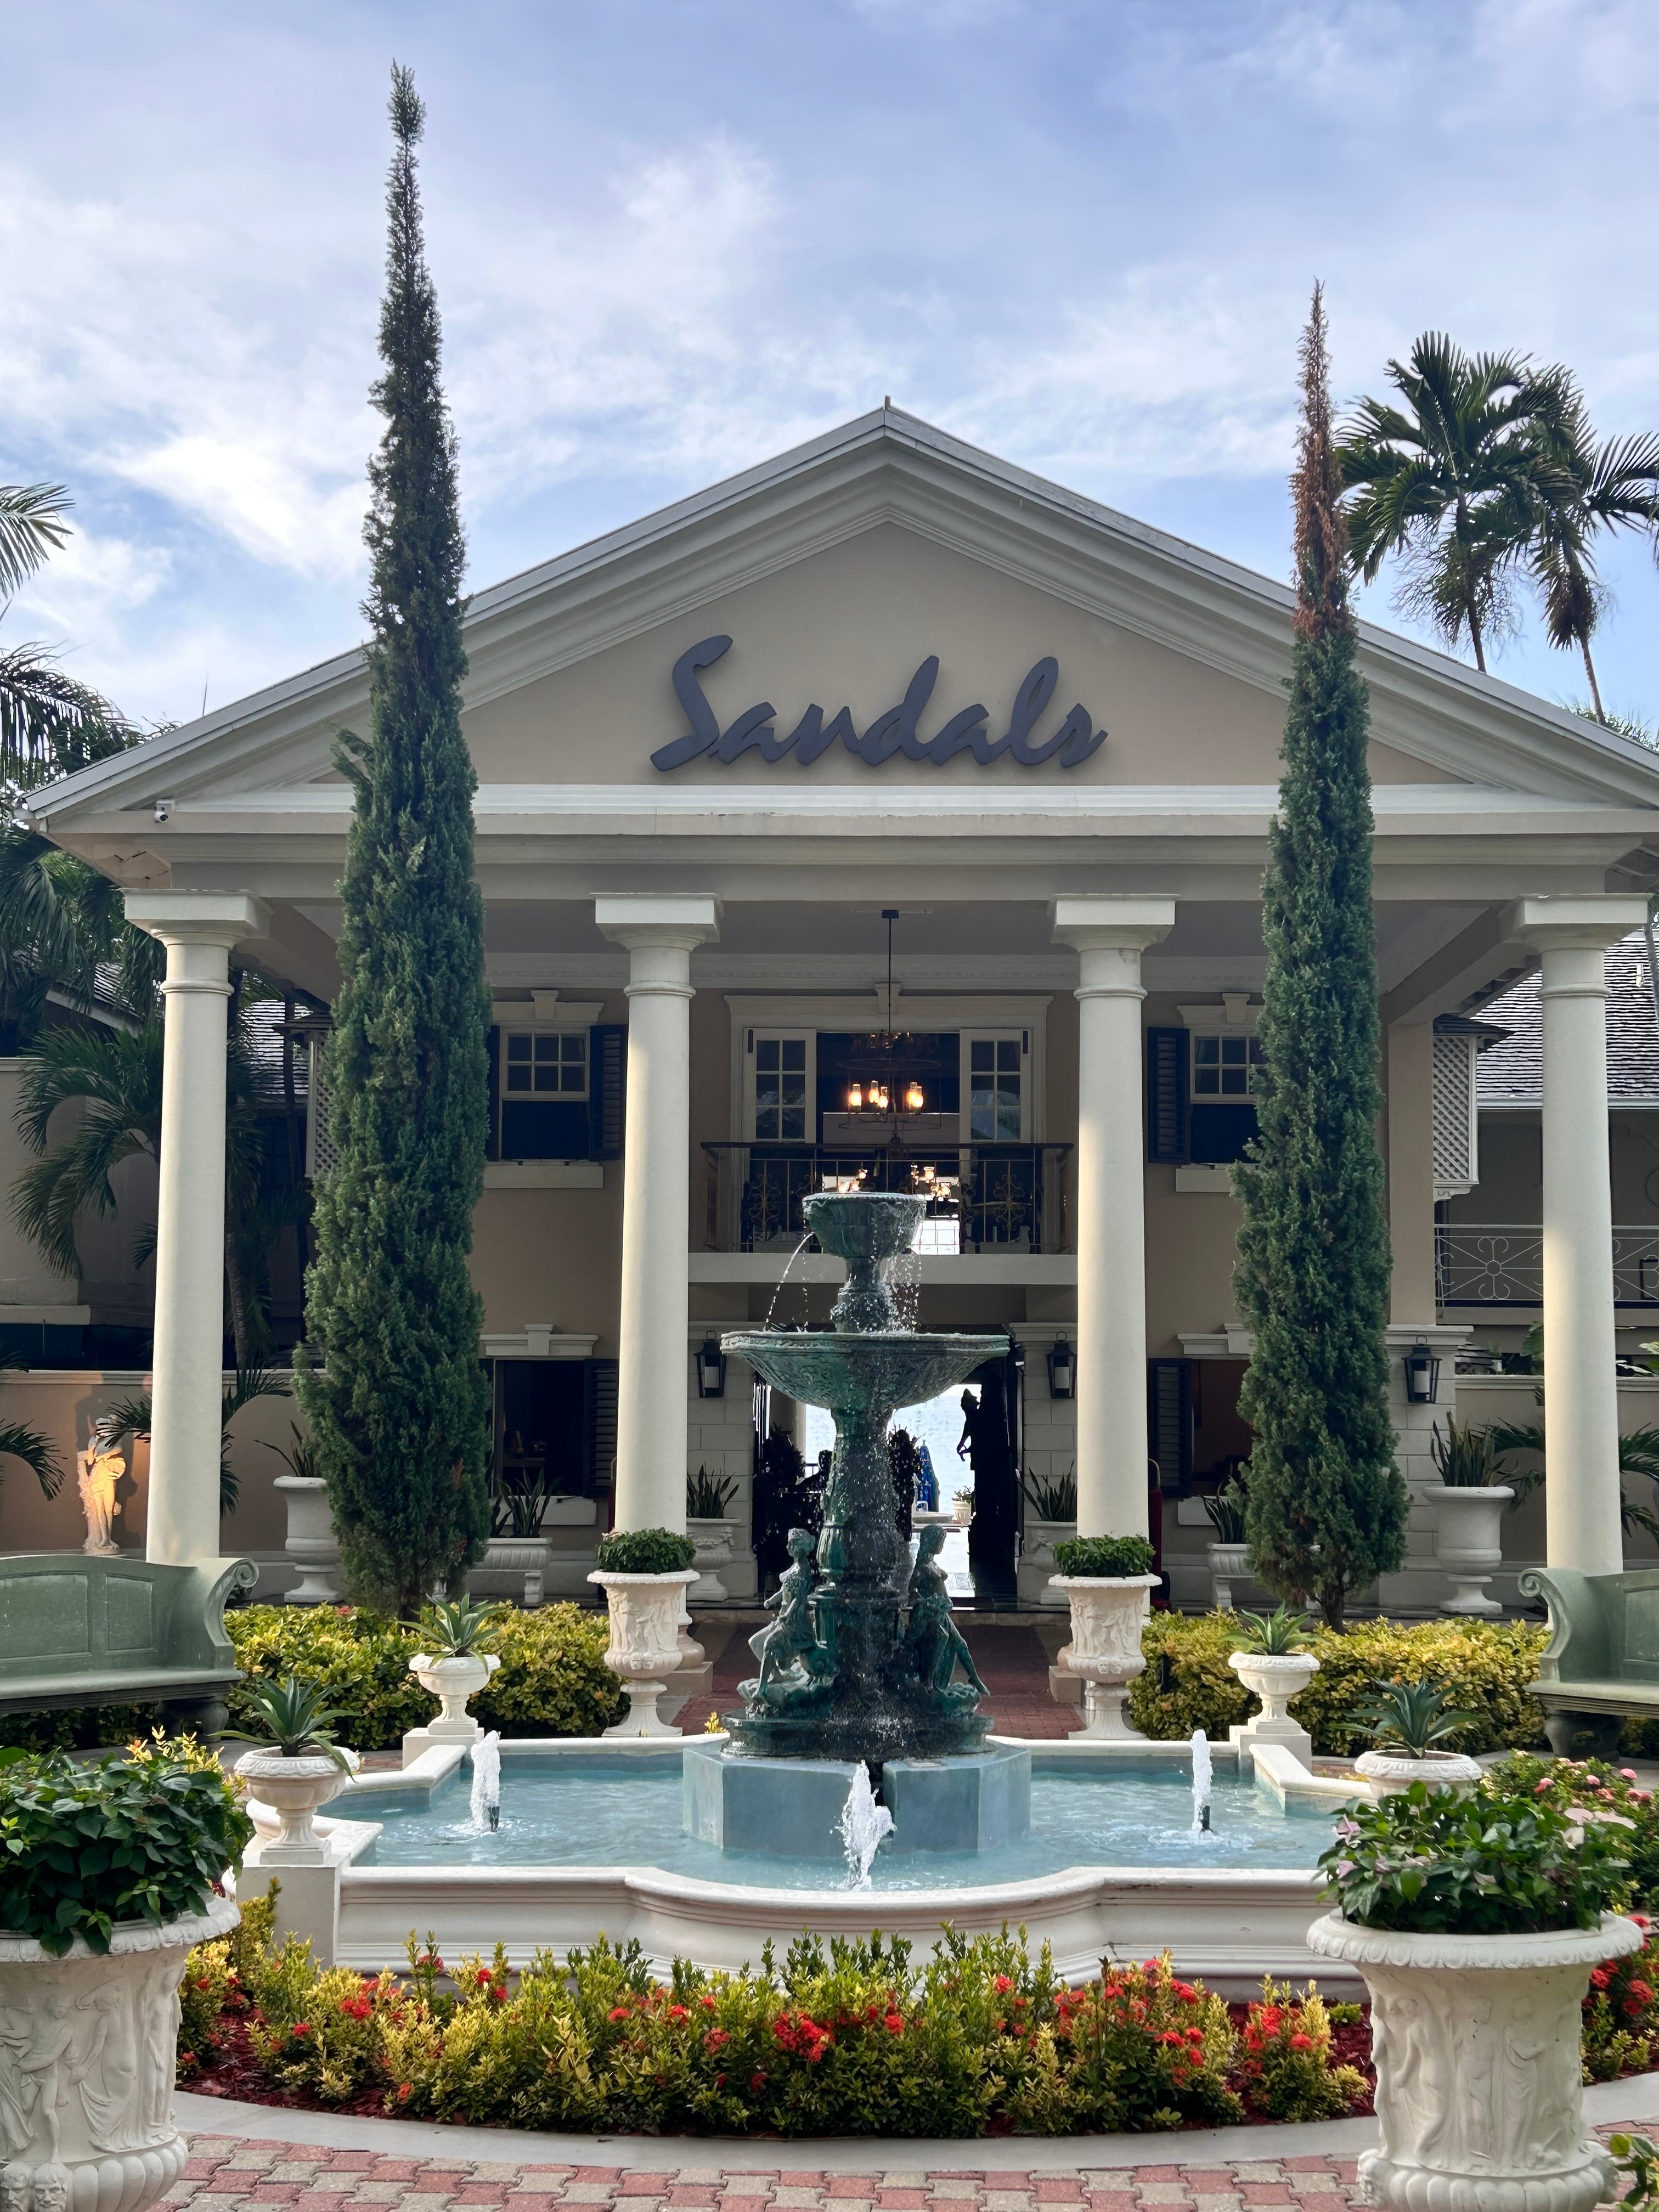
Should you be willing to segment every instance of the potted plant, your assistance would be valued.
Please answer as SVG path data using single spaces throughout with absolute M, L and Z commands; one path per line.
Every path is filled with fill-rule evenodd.
M 183 2174 L 188 2153 L 173 2117 L 177 1988 L 190 1949 L 226 1936 L 239 1919 L 237 1905 L 217 1892 L 222 1878 L 238 1868 L 252 1826 L 216 1760 L 187 1738 L 170 1743 L 157 1738 L 118 1759 L 82 1765 L 62 1754 L 0 1751 L 0 1818 L 8 1847 L 0 1856 L 0 2039 L 11 2084 L 0 2120 L 7 2206 L 140 2212 Z
M 1474 1759 L 1443 1747 L 1448 1737 L 1480 1717 L 1474 1713 L 1449 1705 L 1446 1688 L 1428 1681 L 1412 1683 L 1390 1680 L 1376 1682 L 1372 1702 L 1355 1713 L 1355 1726 L 1376 1746 L 1357 1760 L 1356 1769 L 1378 1794 L 1400 1793 L 1419 1783 L 1431 1789 L 1465 1788 L 1480 1781 L 1482 1771 Z
M 287 1510 L 286 1555 L 301 1571 L 300 1583 L 284 1595 L 283 1602 L 295 1605 L 336 1604 L 341 1595 L 333 1579 L 340 1565 L 340 1549 L 325 1480 L 319 1473 L 315 1443 L 291 1420 L 292 1446 L 284 1448 L 255 1440 L 285 1462 L 289 1473 L 275 1480 L 273 1486 L 283 1498 Z
M 1077 1492 L 1074 1471 L 1071 1468 L 1058 1480 L 1045 1480 L 1026 1474 L 1022 1480 L 1022 1491 L 1029 1510 L 1023 1528 L 1018 1574 L 1022 1601 L 1056 1607 L 1062 1601 L 1045 1595 L 1054 1567 L 1056 1546 L 1075 1537 L 1077 1526 Z
M 331 1725 L 343 1716 L 325 1705 L 323 1687 L 289 1676 L 280 1682 L 252 1681 L 242 1692 L 241 1702 L 258 1725 L 257 1729 L 227 1729 L 226 1737 L 255 1746 L 238 1759 L 234 1771 L 247 1786 L 250 1797 L 274 1810 L 281 1825 L 278 1835 L 261 1844 L 260 1864 L 316 1864 L 327 1855 L 313 1824 L 315 1811 L 337 1794 L 360 1764 L 357 1754 L 337 1743 Z
M 493 1631 L 503 1608 L 497 1604 L 463 1598 L 433 1602 L 417 1629 L 432 1650 L 411 1656 L 407 1665 L 426 1691 L 440 1701 L 441 1712 L 421 1730 L 410 1732 L 424 1739 L 421 1747 L 431 1743 L 473 1743 L 483 1733 L 480 1723 L 466 1712 L 467 1700 L 484 1686 L 501 1664 L 498 1654 L 481 1649 L 483 1639 Z M 406 1764 L 409 1740 L 405 1738 Z
M 611 1638 L 605 1661 L 622 1679 L 630 1701 L 625 1719 L 605 1732 L 610 1735 L 665 1735 L 680 1732 L 661 1719 L 656 1708 L 682 1658 L 678 1625 L 684 1592 L 697 1578 L 692 1539 L 663 1528 L 610 1533 L 598 1545 L 596 1567 L 587 1579 L 604 1589 L 610 1613 Z
M 1076 1538 L 1055 1547 L 1056 1568 L 1050 1586 L 1060 1591 L 1070 1607 L 1072 1638 L 1055 1657 L 1057 1668 L 1080 1676 L 1085 1684 L 1084 1738 L 1133 1738 L 1139 1735 L 1123 1716 L 1127 1687 L 1146 1669 L 1140 1635 L 1159 1577 L 1152 1571 L 1155 1555 L 1149 1540 L 1139 1536 Z
M 550 1546 L 542 1527 L 551 1490 L 544 1464 L 524 1469 L 504 1469 L 491 1501 L 492 1532 L 480 1565 L 483 1572 L 523 1577 L 523 1603 L 527 1609 L 544 1603 Z
M 1228 1665 L 1260 1701 L 1260 1709 L 1249 1721 L 1230 1729 L 1230 1740 L 1244 1747 L 1269 1742 L 1282 1744 L 1309 1766 L 1314 1752 L 1310 1734 L 1289 1712 L 1290 1703 L 1305 1690 L 1321 1665 L 1307 1642 L 1310 1616 L 1305 1610 L 1280 1603 L 1269 1613 L 1243 1613 L 1240 1618 L 1246 1638 L 1229 1656 Z
M 687 1601 L 695 1599 L 700 1606 L 729 1604 L 731 1594 L 720 1578 L 720 1571 L 731 1565 L 733 1555 L 733 1531 L 725 1515 L 739 1486 L 734 1479 L 714 1477 L 702 1465 L 695 1476 L 687 1477 L 687 1533 L 694 1547 L 694 1561 L 699 1577 L 686 1590 Z
M 1439 1608 L 1450 1614 L 1500 1616 L 1503 1607 L 1486 1593 L 1492 1576 L 1502 1562 L 1501 1525 L 1504 1510 L 1516 1496 L 1515 1490 L 1498 1480 L 1495 1441 L 1492 1430 L 1458 1426 L 1449 1413 L 1443 1434 L 1437 1422 L 1431 1436 L 1431 1452 L 1441 1480 L 1438 1488 L 1425 1491 L 1435 1504 L 1437 1557 L 1450 1579 L 1453 1592 Z
M 1403 2212 L 1503 2205 L 1519 2212 L 1590 2212 L 1609 2190 L 1612 2160 L 1583 2130 L 1579 2012 L 1591 1969 L 1641 1949 L 1643 1929 L 1613 1910 L 1627 1893 L 1620 1821 L 1581 1808 L 1564 1809 L 1489 1783 L 1466 1796 L 1420 1784 L 1349 1809 L 1321 1864 L 1334 1909 L 1308 1932 L 1310 1950 L 1358 1970 L 1371 1997 L 1379 2145 L 1359 2154 L 1358 2183 L 1369 2199 Z
M 1232 1584 L 1248 1579 L 1245 1519 L 1246 1501 L 1243 1490 L 1235 1479 L 1214 1493 L 1205 1495 L 1200 1502 L 1215 1533 L 1206 1549 L 1213 1608 L 1227 1612 L 1232 1608 Z
M 954 1492 L 952 1498 L 953 1517 L 956 1526 L 967 1527 L 972 1522 L 974 1511 L 975 1494 L 972 1487 Z

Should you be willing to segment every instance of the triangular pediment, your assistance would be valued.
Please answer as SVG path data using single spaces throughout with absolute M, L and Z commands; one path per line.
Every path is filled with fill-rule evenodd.
M 1291 646 L 1289 590 L 968 447 L 914 418 L 886 409 L 475 597 L 468 613 L 467 735 L 484 787 L 681 787 L 702 782 L 796 793 L 835 787 L 1028 789 L 1035 777 L 1076 790 L 1267 787 L 1275 781 Z M 1387 632 L 1366 628 L 1361 647 L 1372 701 L 1373 774 L 1379 787 L 1454 784 L 1583 805 L 1646 807 L 1659 803 L 1659 763 L 1643 748 Z M 55 826 L 151 807 L 161 792 L 183 806 L 327 784 L 333 732 L 367 719 L 362 654 L 353 651 L 42 794 Z M 718 730 L 730 759 L 703 753 L 665 774 L 652 757 L 700 728 Z M 693 679 L 677 698 L 672 672 L 694 646 L 731 639 Z M 954 728 L 950 761 L 939 765 L 929 749 Z

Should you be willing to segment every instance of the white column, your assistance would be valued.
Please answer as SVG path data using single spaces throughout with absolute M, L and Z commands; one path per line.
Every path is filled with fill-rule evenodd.
M 1134 896 L 1061 898 L 1054 905 L 1054 936 L 1079 951 L 1079 1080 L 1077 1170 L 1078 1305 L 1076 1406 L 1079 1534 L 1083 1536 L 1148 1534 L 1146 1311 L 1141 953 L 1173 928 L 1176 911 L 1172 899 Z
M 629 951 L 629 1001 L 615 1521 L 618 1529 L 657 1527 L 684 1531 L 687 1432 L 688 1263 L 690 1161 L 690 955 L 695 946 L 718 934 L 718 903 L 711 896 L 622 896 L 598 898 L 594 913 L 600 930 Z
M 1643 922 L 1645 902 L 1622 895 L 1524 898 L 1510 911 L 1510 933 L 1539 950 L 1542 962 L 1542 1180 L 1543 1317 L 1548 1477 L 1546 1490 L 1547 1564 L 1595 1575 L 1622 1571 L 1605 1017 L 1605 951 Z
M 147 1557 L 154 1562 L 180 1564 L 219 1555 L 219 1484 L 223 1328 L 225 1125 L 228 958 L 234 945 L 265 934 L 268 913 L 260 901 L 236 892 L 155 891 L 127 894 L 126 919 L 164 944 L 167 957 L 163 993 L 165 1046 L 157 1226 L 150 1473 L 147 1517 Z

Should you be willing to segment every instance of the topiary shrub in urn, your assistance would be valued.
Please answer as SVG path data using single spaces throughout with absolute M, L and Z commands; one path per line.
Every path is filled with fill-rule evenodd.
M 216 1761 L 187 1738 L 171 1743 L 158 1739 L 105 1765 L 78 1765 L 63 1755 L 0 1752 L 0 2039 L 9 2087 L 0 2097 L 0 2189 L 9 2212 L 138 2212 L 169 2189 L 184 2170 L 187 2150 L 173 2114 L 179 1981 L 190 1949 L 227 1935 L 239 1917 L 235 1904 L 216 1892 L 222 1876 L 237 1868 L 252 1828 Z
M 1123 1708 L 1129 1685 L 1146 1669 L 1140 1639 L 1152 1589 L 1158 1586 L 1152 1543 L 1139 1536 L 1080 1538 L 1055 1545 L 1056 1573 L 1049 1582 L 1071 1607 L 1072 1638 L 1055 1657 L 1058 1668 L 1080 1676 L 1085 1684 L 1085 1727 L 1078 1733 L 1086 1738 L 1128 1739 L 1140 1735 L 1126 1719 Z
M 611 1620 L 611 1638 L 605 1662 L 622 1679 L 629 1698 L 629 1711 L 623 1720 L 605 1731 L 606 1735 L 665 1735 L 680 1733 L 659 1717 L 657 1705 L 680 1661 L 678 1621 L 684 1592 L 697 1578 L 693 1540 L 665 1528 L 613 1532 L 602 1539 L 596 1550 L 597 1566 L 587 1578 L 605 1590 Z
M 1642 1948 L 1643 1929 L 1615 1910 L 1628 1896 L 1627 1821 L 1594 1808 L 1561 1807 L 1487 1783 L 1464 1796 L 1416 1782 L 1406 1791 L 1349 1808 L 1321 1865 L 1335 1910 L 1309 1930 L 1310 1949 L 1358 1969 L 1370 1993 L 1380 2144 L 1359 2156 L 1358 2180 L 1370 2200 L 1401 2211 L 1589 2212 L 1608 2193 L 1612 2160 L 1583 2128 L 1579 2013 L 1592 1969 Z

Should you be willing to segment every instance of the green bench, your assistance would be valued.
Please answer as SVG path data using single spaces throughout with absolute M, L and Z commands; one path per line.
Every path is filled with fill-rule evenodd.
M 29 1712 L 106 1705 L 160 1703 L 170 1724 L 210 1735 L 225 1725 L 225 1692 L 239 1677 L 234 1652 L 222 1625 L 224 1605 L 232 1590 L 253 1587 L 258 1570 L 247 1559 L 213 1558 L 181 1566 L 120 1557 L 61 1553 L 0 1556 L 0 1713 Z
M 1659 1569 L 1594 1577 L 1565 1569 L 1528 1570 L 1518 1577 L 1522 1596 L 1542 1598 L 1547 1607 L 1552 1634 L 1530 1692 L 1546 1708 L 1547 1740 L 1558 1755 L 1614 1756 L 1625 1717 L 1659 1717 Z

